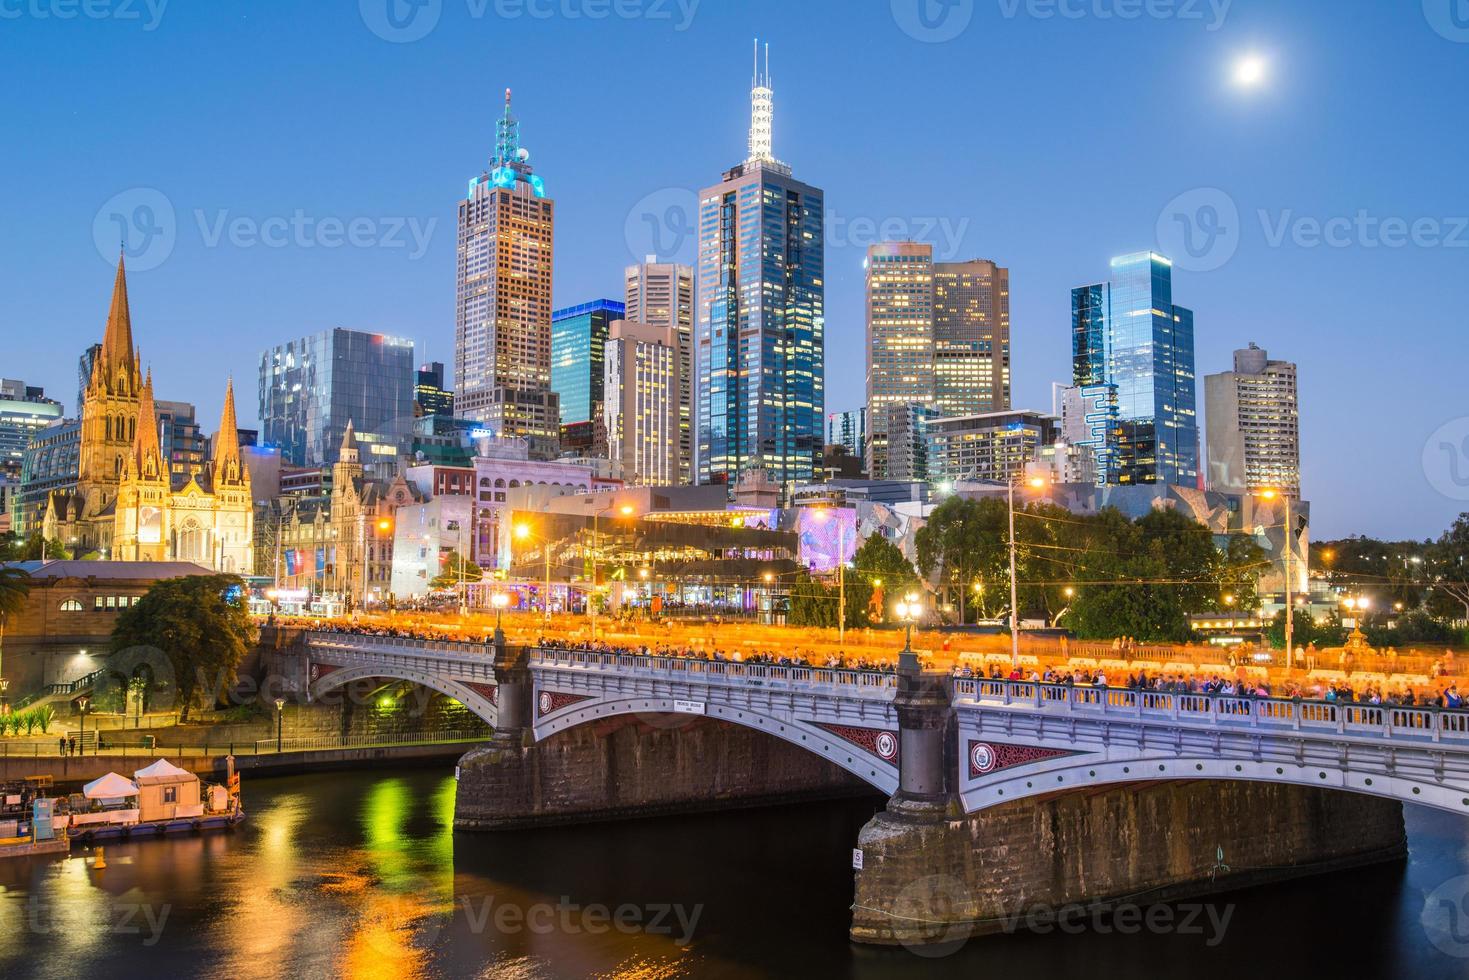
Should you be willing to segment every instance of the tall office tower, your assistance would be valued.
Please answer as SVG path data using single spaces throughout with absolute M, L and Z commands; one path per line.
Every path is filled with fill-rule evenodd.
M 679 478 L 678 426 L 680 355 L 678 331 L 672 327 L 619 320 L 613 323 L 605 348 L 605 416 L 609 458 L 621 464 L 623 479 L 630 485 L 671 485 Z
M 926 403 L 890 403 L 884 408 L 885 454 L 885 472 L 883 476 L 871 478 L 904 481 L 925 481 L 930 479 L 928 426 L 934 417 L 932 406 Z
M 694 310 L 694 273 L 691 267 L 675 263 L 658 263 L 650 255 L 645 262 L 625 268 L 627 321 L 670 327 L 677 331 L 680 374 L 678 396 L 679 432 L 677 483 L 684 486 L 693 482 L 694 465 L 692 412 L 694 403 L 693 332 Z
M 447 419 L 453 417 L 454 401 L 454 393 L 446 387 L 445 366 L 440 362 L 432 362 L 418 366 L 416 374 L 415 401 L 417 409 L 416 414 L 422 417 L 433 416 Z
M 1299 498 L 1300 475 L 1299 413 L 1296 364 L 1290 362 L 1270 360 L 1266 351 L 1251 343 L 1248 348 L 1233 352 L 1234 371 L 1205 376 L 1208 477 L 1209 488 L 1230 493 L 1246 493 L 1273 488 Z
M 722 181 L 700 193 L 697 351 L 698 369 L 697 482 L 735 484 L 743 472 L 762 469 L 776 483 L 808 482 L 821 466 L 824 409 L 824 244 L 822 191 L 794 179 L 790 167 L 774 158 L 772 141 L 773 97 L 768 67 L 758 70 L 758 45 L 748 159 L 724 173 Z
M 552 321 L 552 351 L 551 388 L 559 396 L 561 428 L 590 422 L 602 415 L 604 395 L 604 349 L 612 322 L 626 318 L 624 303 L 601 299 L 553 312 Z
M 1112 470 L 1108 480 L 1121 484 L 1164 484 L 1197 487 L 1199 449 L 1194 366 L 1194 320 L 1192 310 L 1173 304 L 1170 260 L 1156 253 L 1143 252 L 1112 259 L 1112 279 L 1072 290 L 1073 375 L 1076 386 L 1115 385 L 1118 412 Z
M 102 351 L 102 344 L 91 344 L 78 359 L 78 398 L 76 404 L 76 417 L 80 418 L 82 411 L 86 393 L 92 374 L 93 368 Z
M 202 472 L 206 458 L 206 440 L 201 427 L 196 420 L 196 407 L 191 403 L 162 400 L 154 400 L 154 412 L 158 424 L 160 449 L 170 472 L 175 474 L 194 473 Z
M 527 439 L 535 458 L 555 456 L 559 437 L 559 406 L 551 385 L 552 273 L 554 202 L 546 197 L 544 183 L 529 164 L 530 153 L 520 145 L 519 124 L 512 114 L 510 92 L 507 88 L 503 117 L 497 122 L 497 143 L 490 169 L 470 181 L 467 197 L 458 206 L 455 378 L 457 416 L 483 423 L 499 436 Z
M 0 379 L 0 478 L 20 479 L 24 454 L 32 438 L 47 426 L 62 418 L 63 410 L 61 403 L 46 397 L 42 387 L 29 386 L 18 380 Z
M 395 466 L 413 430 L 416 381 L 413 341 L 335 327 L 270 349 L 261 355 L 259 379 L 260 440 L 281 450 L 282 462 L 297 466 L 319 467 L 335 463 L 350 422 L 364 461 L 378 476 Z
M 843 446 L 849 455 L 859 459 L 864 458 L 867 436 L 867 408 L 864 406 L 856 410 L 832 413 L 828 415 L 827 444 Z
M 893 242 L 870 245 L 866 260 L 866 391 L 869 426 L 866 455 L 866 468 L 872 479 L 890 479 L 888 459 L 888 408 L 903 405 L 933 406 L 935 391 L 933 277 L 932 245 L 915 242 Z
M 978 259 L 954 263 L 936 263 L 933 268 L 935 410 L 940 416 L 951 417 L 1007 411 L 1011 406 L 1011 360 L 1008 270 L 989 260 Z

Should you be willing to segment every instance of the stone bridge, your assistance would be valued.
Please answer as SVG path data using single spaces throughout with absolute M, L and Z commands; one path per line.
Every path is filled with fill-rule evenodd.
M 1403 801 L 1469 815 L 1469 713 L 1427 708 L 1095 688 L 957 677 L 921 671 L 911 657 L 895 674 L 846 670 L 435 641 L 323 632 L 307 634 L 299 652 L 309 698 L 369 677 L 406 679 L 456 698 L 495 727 L 494 737 L 461 760 L 456 826 L 493 829 L 835 795 L 868 785 L 891 798 L 857 841 L 853 939 L 883 943 L 917 943 L 994 930 L 1019 902 L 1052 906 L 1071 901 L 1107 904 L 1122 896 L 1166 899 L 1397 858 L 1404 854 Z

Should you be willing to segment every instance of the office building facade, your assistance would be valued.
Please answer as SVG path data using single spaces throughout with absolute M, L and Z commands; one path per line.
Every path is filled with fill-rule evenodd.
M 891 474 L 888 459 L 888 420 L 891 407 L 910 405 L 932 408 L 935 394 L 932 245 L 915 242 L 892 242 L 870 245 L 866 258 L 866 401 L 870 423 L 866 448 L 866 470 L 875 479 L 905 479 Z
M 867 438 L 867 408 L 864 406 L 855 410 L 828 414 L 826 441 L 828 445 L 838 445 L 844 447 L 848 455 L 860 459 L 864 457 Z
M 260 441 L 281 449 L 283 463 L 296 466 L 323 467 L 336 463 L 349 423 L 353 425 L 364 462 L 374 474 L 392 469 L 412 433 L 417 379 L 413 341 L 336 327 L 271 348 L 262 354 L 259 373 Z
M 43 388 L 27 385 L 21 380 L 0 379 L 0 476 L 16 480 L 20 478 L 26 449 L 35 435 L 62 418 L 64 411 L 61 403 L 46 397 Z
M 605 373 L 605 420 L 609 458 L 622 469 L 623 479 L 630 485 L 673 485 L 679 480 L 678 407 L 680 368 L 679 333 L 672 327 L 619 320 L 613 324 L 606 348 Z
M 948 417 L 1002 412 L 1011 408 L 1011 368 L 1009 270 L 988 259 L 977 259 L 953 263 L 935 263 L 933 270 L 934 406 L 938 415 Z
M 419 366 L 416 373 L 415 398 L 416 410 L 415 414 L 419 417 L 435 417 L 448 420 L 454 418 L 454 392 L 447 387 L 445 365 L 440 362 L 431 362 Z
M 695 307 L 694 269 L 678 263 L 658 263 L 650 256 L 647 261 L 625 268 L 625 317 L 627 321 L 668 327 L 676 331 L 680 375 L 677 394 L 678 428 L 678 484 L 685 485 L 692 483 L 694 474 L 694 329 Z
M 1115 385 L 1118 417 L 1110 482 L 1126 485 L 1159 483 L 1197 488 L 1200 481 L 1194 358 L 1194 319 L 1192 311 L 1173 302 L 1171 261 L 1157 253 L 1142 252 L 1113 259 L 1111 279 L 1072 290 L 1073 382 L 1077 386 Z
M 1300 454 L 1297 368 L 1294 363 L 1269 359 L 1268 352 L 1251 343 L 1248 348 L 1233 352 L 1233 371 L 1205 376 L 1208 488 L 1222 492 L 1242 494 L 1272 489 L 1300 497 Z
M 603 414 L 604 350 L 611 324 L 626 317 L 624 303 L 606 299 L 600 299 L 554 312 L 552 318 L 552 347 L 551 386 L 559 398 L 561 428 L 589 422 Z
M 697 465 L 699 482 L 734 485 L 744 471 L 762 470 L 779 483 L 808 482 L 820 466 L 824 423 L 824 205 L 822 191 L 793 177 L 791 168 L 773 156 L 773 98 L 768 69 L 754 78 L 749 158 L 724 173 L 722 181 L 700 193 L 697 349 L 698 371 Z
M 503 116 L 497 123 L 497 142 L 490 168 L 470 182 L 468 193 L 458 206 L 455 368 L 456 415 L 482 423 L 498 437 L 525 439 L 536 457 L 554 457 L 559 440 L 559 404 L 551 387 L 554 202 L 546 196 L 545 184 L 529 163 L 530 153 L 520 145 L 519 124 L 512 114 L 510 93 L 507 89 Z
M 931 420 L 927 426 L 929 449 L 929 478 L 934 481 L 1003 483 L 1022 478 L 1046 448 L 1054 445 L 1058 432 L 1057 419 L 1053 416 L 1031 411 L 1005 411 L 993 413 Z

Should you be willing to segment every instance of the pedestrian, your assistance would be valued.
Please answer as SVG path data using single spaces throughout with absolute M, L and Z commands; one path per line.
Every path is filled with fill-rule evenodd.
M 69 738 L 69 754 L 74 756 L 77 755 L 78 743 L 78 738 L 74 735 Z
M 67 745 L 67 741 L 64 736 L 59 738 L 59 754 L 64 757 L 66 755 Z

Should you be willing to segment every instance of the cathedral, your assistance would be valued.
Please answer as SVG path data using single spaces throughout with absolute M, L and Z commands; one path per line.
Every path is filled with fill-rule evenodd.
M 47 504 L 42 534 L 60 543 L 74 556 L 127 561 L 189 561 L 226 573 L 249 574 L 253 571 L 253 503 L 250 479 L 240 450 L 232 381 L 227 386 L 220 430 L 207 463 L 174 467 L 162 451 L 150 371 L 144 376 L 140 354 L 133 344 L 124 262 L 120 257 L 102 349 L 95 360 L 81 410 L 79 476 L 74 490 L 53 492 Z

